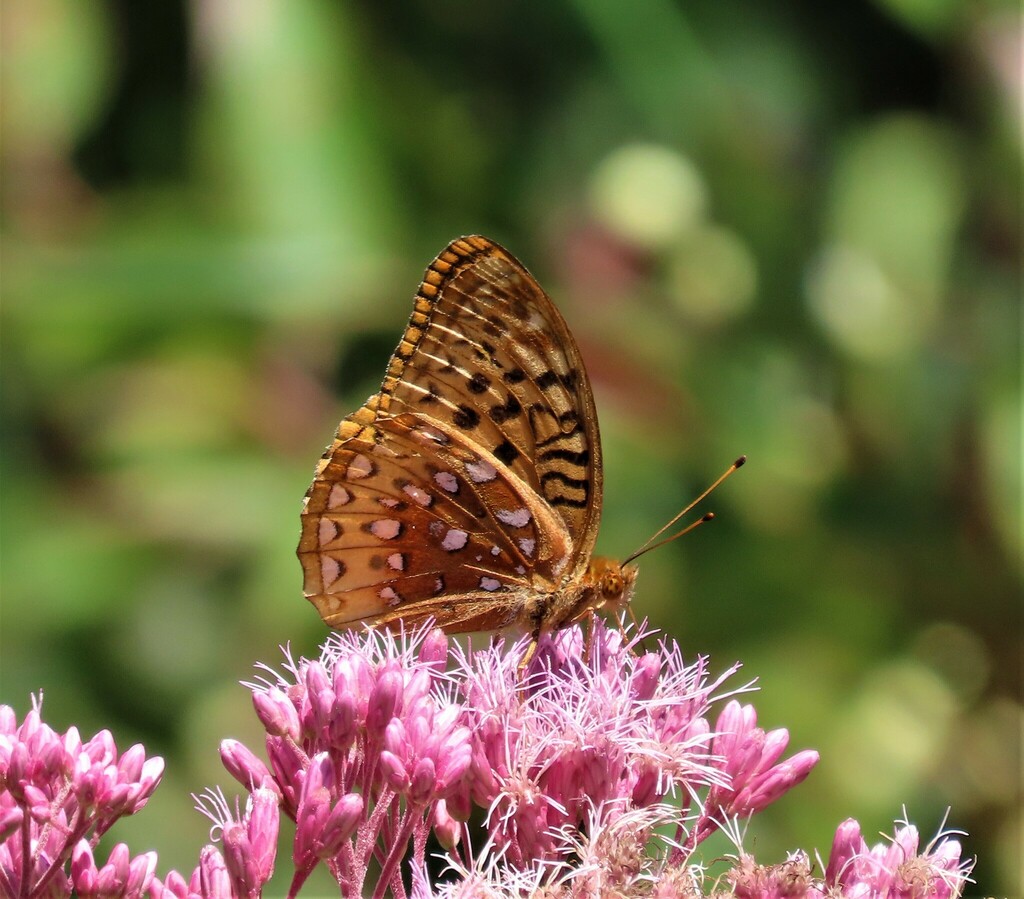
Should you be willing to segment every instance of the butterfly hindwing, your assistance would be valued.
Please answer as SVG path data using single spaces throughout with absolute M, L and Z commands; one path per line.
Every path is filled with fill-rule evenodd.
M 539 580 L 552 590 L 570 558 L 572 543 L 561 522 L 537 496 L 494 458 L 465 443 L 457 430 L 442 431 L 436 422 L 405 414 L 381 420 L 336 445 L 326 457 L 308 497 L 299 552 L 306 573 L 306 593 L 330 625 L 339 626 L 396 611 L 405 621 L 437 612 L 443 603 L 459 598 L 514 619 L 519 607 L 511 595 L 536 588 Z

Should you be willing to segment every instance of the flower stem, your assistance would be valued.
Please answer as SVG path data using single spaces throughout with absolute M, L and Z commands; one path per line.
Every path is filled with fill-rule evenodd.
M 372 899 L 383 899 L 389 883 L 395 896 L 404 895 L 404 887 L 401 882 L 400 873 L 398 866 L 403 858 L 414 829 L 416 820 L 423 814 L 420 807 L 407 809 L 401 826 L 391 844 L 391 848 L 382 866 L 379 878 Z M 395 887 L 401 888 L 401 894 Z M 392 883 L 398 877 L 397 883 Z

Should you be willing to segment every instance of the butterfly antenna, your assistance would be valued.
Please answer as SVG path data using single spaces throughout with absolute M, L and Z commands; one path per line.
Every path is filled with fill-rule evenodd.
M 647 540 L 639 549 L 626 558 L 622 564 L 628 564 L 647 552 L 674 540 L 693 530 L 700 525 L 714 519 L 714 513 L 708 513 L 701 518 L 674 534 L 661 540 L 657 540 L 663 533 L 669 529 L 701 502 L 747 461 L 744 454 L 731 464 L 713 483 Z

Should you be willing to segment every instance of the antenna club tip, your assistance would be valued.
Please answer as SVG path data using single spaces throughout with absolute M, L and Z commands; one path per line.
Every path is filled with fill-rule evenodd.
M 701 522 L 709 522 L 715 518 L 715 512 L 708 512 L 702 517 Z
M 746 453 L 739 457 L 734 463 L 734 467 L 737 468 L 742 467 L 746 463 L 747 459 Z

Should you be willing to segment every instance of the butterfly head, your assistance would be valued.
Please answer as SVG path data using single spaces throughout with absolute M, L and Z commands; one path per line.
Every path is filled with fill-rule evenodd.
M 592 588 L 592 609 L 604 608 L 614 612 L 619 611 L 627 607 L 632 598 L 638 569 L 634 565 L 622 564 L 616 560 L 605 557 L 595 557 L 591 560 L 587 578 Z

